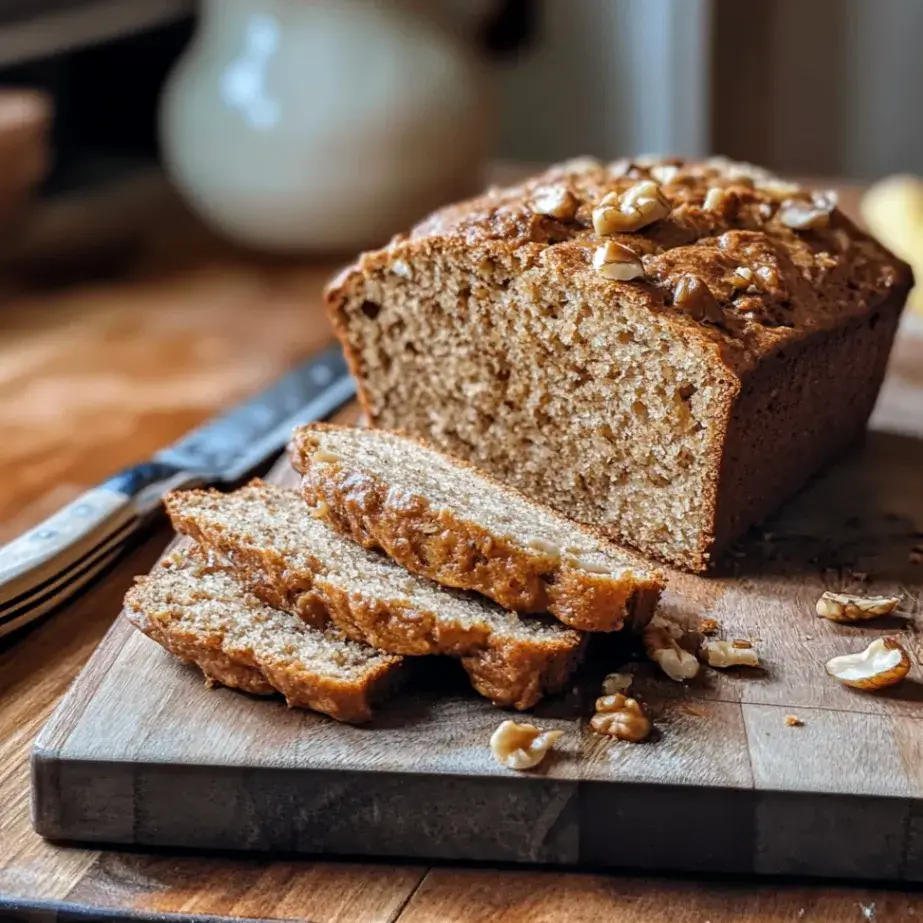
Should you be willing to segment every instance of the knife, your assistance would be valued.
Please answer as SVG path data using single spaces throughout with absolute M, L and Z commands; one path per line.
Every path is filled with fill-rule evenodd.
M 0 549 L 0 637 L 21 628 L 67 601 L 113 563 L 161 512 L 163 495 L 173 489 L 197 486 L 234 485 L 279 453 L 285 446 L 295 425 L 326 418 L 355 396 L 355 387 L 338 344 L 300 365 L 258 395 L 190 433 L 141 464 L 125 469 L 88 491 L 38 525 Z

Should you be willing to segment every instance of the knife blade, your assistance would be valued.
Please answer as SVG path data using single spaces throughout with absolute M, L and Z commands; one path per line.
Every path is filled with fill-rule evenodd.
M 150 460 L 123 470 L 83 494 L 37 526 L 0 548 L 0 637 L 21 628 L 61 605 L 112 565 L 159 514 L 163 496 L 172 489 L 196 486 L 229 486 L 240 481 L 276 456 L 284 447 L 295 425 L 326 418 L 354 397 L 356 388 L 337 344 L 300 365 L 259 394 L 183 436 L 176 443 L 157 452 Z

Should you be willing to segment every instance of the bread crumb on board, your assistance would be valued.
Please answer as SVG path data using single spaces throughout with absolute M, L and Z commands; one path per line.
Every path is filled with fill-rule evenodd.
M 804 725 L 804 721 L 797 716 L 792 714 L 790 714 L 785 716 L 785 725 L 789 727 L 801 727 Z

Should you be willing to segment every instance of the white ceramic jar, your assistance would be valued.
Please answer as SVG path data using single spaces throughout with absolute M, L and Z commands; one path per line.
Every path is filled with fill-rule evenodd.
M 161 137 L 166 166 L 176 185 L 202 217 L 226 234 L 246 244 L 276 251 L 349 251 L 383 242 L 437 205 L 471 192 L 480 182 L 490 128 L 484 83 L 473 55 L 407 2 L 371 0 L 204 0 L 198 33 L 167 83 L 161 109 Z

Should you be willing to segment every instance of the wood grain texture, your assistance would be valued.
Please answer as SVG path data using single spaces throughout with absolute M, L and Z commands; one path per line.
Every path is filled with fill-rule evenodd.
M 877 623 L 844 626 L 817 619 L 812 606 L 825 587 L 902 594 L 903 614 L 884 624 L 915 652 L 921 573 L 907 558 L 923 522 L 922 442 L 907 436 L 875 432 L 739 547 L 715 578 L 671 574 L 664 612 L 693 625 L 705 614 L 717 618 L 727 638 L 752 638 L 766 665 L 761 671 L 705 671 L 700 682 L 677 686 L 645 662 L 631 664 L 636 686 L 656 718 L 656 739 L 638 747 L 590 733 L 585 722 L 600 681 L 592 666 L 575 678 L 572 691 L 537 708 L 539 723 L 566 732 L 551 758 L 530 775 L 508 773 L 493 762 L 486 742 L 502 715 L 467 689 L 458 672 L 435 661 L 419 661 L 408 691 L 383 706 L 372 723 L 357 729 L 233 692 L 205 688 L 197 671 L 173 660 L 148 639 L 117 623 L 36 744 L 33 769 L 37 829 L 54 838 L 141 845 L 239 849 L 724 872 L 754 872 L 900 879 L 916 875 L 917 739 L 923 739 L 917 678 L 877 697 L 838 686 L 822 670 L 826 658 L 863 647 L 884 628 Z M 607 669 L 623 665 L 618 639 L 598 639 Z M 672 828 L 675 823 L 699 831 L 695 852 L 678 844 Z M 292 486 L 296 478 L 284 459 L 269 478 Z M 791 712 L 805 723 L 797 729 L 784 723 Z
M 17 906 L 29 909 L 24 919 L 66 918 L 71 911 L 109 919 L 132 913 L 148 919 L 163 913 L 233 915 L 273 919 L 408 921 L 415 923 L 492 920 L 498 923 L 645 921 L 652 923 L 800 921 L 835 923 L 854 920 L 909 921 L 923 916 L 923 898 L 905 885 L 900 891 L 815 883 L 793 884 L 747 880 L 618 877 L 553 871 L 438 868 L 425 874 L 425 867 L 392 862 L 374 864 L 180 852 L 100 851 L 48 843 L 33 832 L 29 815 L 27 752 L 37 731 L 108 628 L 133 574 L 147 570 L 167 539 L 161 533 L 121 564 L 105 583 L 13 645 L 0 646 L 0 918 Z M 7 299 L 0 320 L 0 537 L 13 537 L 123 462 L 134 461 L 248 390 L 253 357 L 243 362 L 241 381 L 229 367 L 243 354 L 250 325 L 261 319 L 266 328 L 257 346 L 269 378 L 312 345 L 323 325 L 316 294 L 319 279 L 336 268 L 279 266 L 231 252 L 181 215 L 171 212 L 152 221 L 143 236 L 142 261 L 122 277 L 59 292 L 23 293 Z M 898 343 L 886 392 L 895 385 L 900 400 L 888 400 L 886 413 L 905 428 L 919 418 L 918 396 L 902 384 L 919 380 L 923 354 L 913 341 Z M 920 765 L 914 718 L 891 717 L 902 761 L 909 771 Z M 698 831 L 681 824 L 664 798 L 665 823 L 676 832 L 677 850 L 698 851 Z M 144 378 L 161 381 L 164 390 L 137 387 L 114 345 L 127 340 Z M 118 368 L 122 399 L 116 403 L 108 386 L 94 412 L 94 394 L 110 360 Z M 708 722 L 715 701 L 688 703 L 679 698 L 680 720 Z M 923 876 L 923 817 L 913 811 L 911 824 L 918 879 Z M 631 817 L 637 850 L 652 819 L 640 809 Z M 722 595 L 708 585 L 693 601 L 703 611 Z M 179 318 L 171 302 L 176 296 L 188 311 L 181 335 L 169 333 Z M 18 405 L 24 394 L 36 404 L 33 418 Z M 612 834 L 600 820 L 601 849 L 608 848 Z M 152 341 L 149 359 L 131 336 Z M 187 356 L 200 351 L 202 367 L 192 370 Z M 191 384 L 205 387 L 205 398 L 189 392 Z M 213 327 L 225 311 L 228 329 Z M 694 764 L 694 748 L 689 747 L 685 765 Z M 96 310 L 97 295 L 107 309 Z

